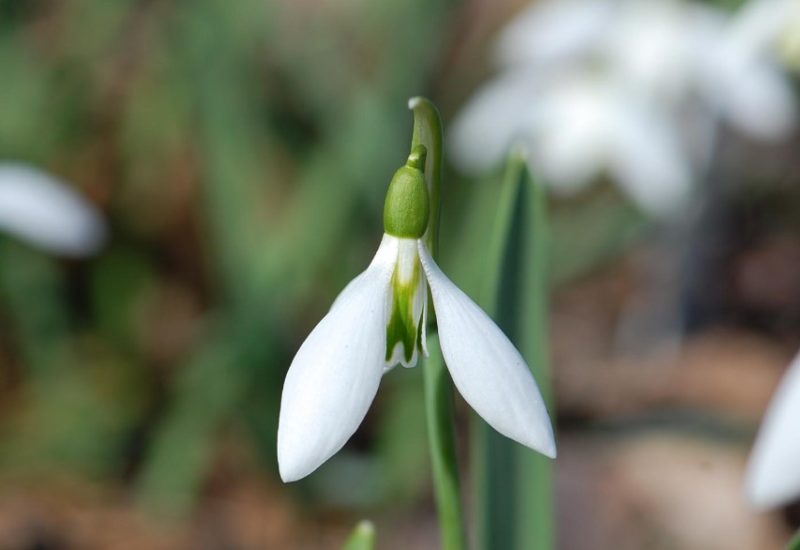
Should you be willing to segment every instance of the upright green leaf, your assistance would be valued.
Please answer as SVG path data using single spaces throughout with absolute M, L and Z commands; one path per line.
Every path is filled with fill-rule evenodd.
M 520 350 L 531 368 L 546 402 L 551 410 L 551 386 L 548 356 L 548 299 L 549 281 L 547 267 L 548 242 L 545 195 L 540 185 L 533 180 L 521 156 L 515 154 L 510 159 L 502 186 L 495 229 L 489 254 L 489 270 L 485 305 L 499 325 Z M 475 473 L 479 547 L 495 549 L 533 549 L 554 547 L 552 487 L 552 465 L 548 459 L 498 434 L 481 420 L 476 419 L 475 438 Z

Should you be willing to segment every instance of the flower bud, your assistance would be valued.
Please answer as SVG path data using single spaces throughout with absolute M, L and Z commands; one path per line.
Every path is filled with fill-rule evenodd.
M 430 210 L 428 192 L 423 173 L 427 152 L 425 146 L 417 145 L 412 151 L 408 158 L 406 165 L 400 168 L 394 175 L 388 189 L 384 209 L 384 228 L 386 233 L 396 237 L 417 239 L 423 236 L 428 224 Z

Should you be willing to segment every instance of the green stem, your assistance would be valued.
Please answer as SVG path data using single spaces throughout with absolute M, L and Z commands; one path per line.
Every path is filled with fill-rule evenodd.
M 462 550 L 466 548 L 466 539 L 463 523 L 463 515 L 455 438 L 452 384 L 441 354 L 438 338 L 432 337 L 428 343 L 430 356 L 426 362 L 423 370 L 425 394 L 426 418 L 428 429 L 432 466 L 441 536 L 441 547 L 445 550 Z
M 437 338 L 431 338 L 428 344 L 430 355 L 423 368 L 427 425 L 432 465 L 432 469 L 443 550 L 462 550 L 466 548 L 466 538 L 464 527 L 459 474 L 458 470 L 454 421 L 452 384 L 441 354 Z M 440 217 L 440 203 L 442 160 L 442 125 L 438 111 L 432 102 L 424 98 L 416 97 L 409 100 L 409 107 L 414 113 L 414 123 L 411 150 L 418 145 L 424 145 L 428 151 L 424 173 L 429 192 L 430 206 L 429 222 L 424 238 L 427 246 L 434 258 L 438 257 L 438 229 Z M 431 323 L 434 319 L 433 307 L 429 307 Z
M 788 544 L 787 549 L 788 550 L 800 550 L 800 531 L 798 531 L 791 540 Z

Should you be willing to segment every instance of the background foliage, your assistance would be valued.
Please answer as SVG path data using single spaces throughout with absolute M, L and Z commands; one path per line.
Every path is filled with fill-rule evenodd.
M 7 236 L 0 238 L 0 481 L 10 495 L 75 494 L 80 502 L 122 502 L 147 516 L 183 526 L 245 479 L 262 488 L 257 501 L 278 502 L 277 509 L 251 506 L 290 527 L 276 529 L 259 541 L 301 536 L 295 525 L 333 525 L 332 531 L 315 531 L 310 540 L 334 545 L 351 526 L 350 513 L 380 515 L 399 510 L 420 525 L 431 526 L 425 420 L 421 404 L 421 373 L 407 369 L 386 378 L 380 398 L 352 443 L 317 475 L 289 489 L 278 484 L 274 453 L 279 393 L 290 358 L 337 293 L 368 262 L 382 232 L 383 193 L 394 170 L 404 162 L 412 129 L 406 98 L 420 94 L 430 96 L 441 108 L 447 123 L 488 69 L 484 44 L 492 32 L 516 7 L 487 1 L 283 2 L 247 0 L 0 0 L 0 159 L 18 159 L 46 168 L 72 182 L 102 210 L 112 230 L 109 245 L 97 256 L 83 261 L 54 259 Z M 605 184 L 571 199 L 551 199 L 550 284 L 557 289 L 608 277 L 645 253 L 689 259 L 676 285 L 690 290 L 683 297 L 681 335 L 710 325 L 744 328 L 766 339 L 779 357 L 797 345 L 800 323 L 797 294 L 776 302 L 768 301 L 770 284 L 764 292 L 743 298 L 734 291 L 710 301 L 693 299 L 715 295 L 712 273 L 722 277 L 744 254 L 774 250 L 778 238 L 789 254 L 776 259 L 779 272 L 799 256 L 797 171 L 794 178 L 767 176 L 776 186 L 746 183 L 719 203 L 724 219 L 704 218 L 687 241 L 656 225 Z M 442 262 L 455 281 L 475 297 L 486 291 L 486 256 L 500 204 L 501 168 L 477 182 L 448 168 L 443 189 Z M 0 505 L 0 541 L 95 540 L 88 534 L 49 523 L 58 513 L 33 514 L 47 527 L 29 528 Z M 566 394 L 563 406 L 565 430 L 609 429 L 602 404 Z M 722 257 L 696 259 L 683 245 L 703 242 L 711 230 Z M 755 417 L 735 424 L 742 450 L 754 428 Z M 558 331 L 555 336 L 581 347 L 581 334 Z M 168 538 L 165 547 L 179 547 L 192 539 Z

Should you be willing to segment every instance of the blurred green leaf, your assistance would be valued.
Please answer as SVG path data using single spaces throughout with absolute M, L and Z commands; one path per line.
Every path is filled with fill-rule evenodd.
M 147 293 L 152 291 L 156 276 L 147 256 L 128 249 L 112 249 L 104 254 L 93 267 L 91 275 L 91 289 L 94 319 L 99 331 L 105 336 L 130 350 L 137 344 L 135 331 L 137 318 L 141 312 L 137 311 Z
M 11 326 L 30 374 L 40 376 L 52 373 L 59 359 L 66 351 L 70 326 L 67 305 L 64 300 L 64 279 L 56 261 L 20 243 L 9 241 L 7 236 L 0 236 L 0 298 L 11 316 Z
M 601 189 L 582 200 L 571 202 L 560 209 L 554 211 L 551 217 L 551 278 L 554 284 L 562 284 L 584 275 L 618 257 L 646 235 L 652 224 L 643 214 L 634 208 L 618 194 L 606 189 Z
M 46 478 L 66 471 L 94 478 L 108 478 L 121 475 L 127 467 L 135 430 L 141 421 L 148 405 L 146 379 L 138 366 L 91 342 L 80 345 L 80 355 L 62 354 L 60 362 L 48 376 L 30 381 L 18 398 L 17 405 L 3 420 L 0 442 L 0 465 L 5 469 Z
M 55 142 L 51 124 L 52 108 L 49 66 L 38 59 L 26 48 L 20 44 L 18 35 L 0 35 L 0 72 L 3 76 L 3 84 L 0 89 L 0 155 L 7 157 L 29 160 L 40 160 L 50 153 Z
M 532 178 L 521 155 L 511 154 L 504 177 L 490 250 L 486 305 L 498 324 L 520 350 L 531 368 L 548 407 L 552 411 L 551 379 L 548 346 L 549 303 L 548 250 L 549 231 L 546 216 L 546 197 L 540 184 Z M 489 549 L 550 548 L 555 547 L 552 490 L 552 467 L 550 460 L 498 434 L 481 420 L 476 418 L 475 430 L 476 482 L 480 547 Z
M 215 441 L 222 423 L 227 417 L 242 393 L 245 382 L 242 377 L 242 370 L 236 367 L 239 360 L 236 351 L 224 342 L 211 342 L 198 351 L 193 361 L 188 364 L 180 374 L 166 419 L 155 435 L 149 459 L 140 475 L 138 490 L 139 501 L 149 510 L 180 517 L 189 512 L 196 498 L 211 462 Z
M 429 469 L 429 455 L 425 419 L 425 408 L 418 406 L 422 383 L 423 368 L 397 369 L 391 375 L 384 378 L 381 385 L 381 399 L 378 413 L 376 435 L 376 448 L 385 490 L 383 497 L 397 507 L 411 504 L 427 485 L 429 480 L 428 475 L 420 475 Z
M 343 546 L 343 550 L 374 550 L 376 541 L 376 535 L 374 525 L 370 522 L 366 520 L 362 520 L 355 528 L 352 533 Z

